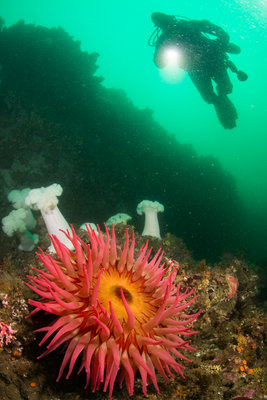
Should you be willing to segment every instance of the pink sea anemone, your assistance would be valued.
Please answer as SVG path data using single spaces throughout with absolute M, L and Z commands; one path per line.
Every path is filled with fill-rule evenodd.
M 200 312 L 189 315 L 185 312 L 195 298 L 188 300 L 194 290 L 187 289 L 184 293 L 180 293 L 179 286 L 175 284 L 176 271 L 171 264 L 161 264 L 163 253 L 161 249 L 151 258 L 151 250 L 147 251 L 148 243 L 140 249 L 138 257 L 134 258 L 135 240 L 133 232 L 130 248 L 127 228 L 125 246 L 118 257 L 115 234 L 113 225 L 111 241 L 107 228 L 105 240 L 98 227 L 99 236 L 92 230 L 88 228 L 90 244 L 85 244 L 76 234 L 72 227 L 72 235 L 66 234 L 76 251 L 69 250 L 57 237 L 52 235 L 51 239 L 57 254 L 56 258 L 42 252 L 38 255 L 48 272 L 36 269 L 38 277 L 29 276 L 28 286 L 41 297 L 40 301 L 28 300 L 35 309 L 31 314 L 41 310 L 56 315 L 53 324 L 42 328 L 37 331 L 46 333 L 39 345 L 50 340 L 46 350 L 39 358 L 49 354 L 61 345 L 65 343 L 64 356 L 57 379 L 58 381 L 68 364 L 67 380 L 71 374 L 78 357 L 81 363 L 78 373 L 84 369 L 86 374 L 86 388 L 90 382 L 93 393 L 103 383 L 104 393 L 109 387 L 109 396 L 111 397 L 116 378 L 120 385 L 125 381 L 128 393 L 133 395 L 135 374 L 139 371 L 142 381 L 143 393 L 147 394 L 147 383 L 151 382 L 159 393 L 156 371 L 168 382 L 168 375 L 173 376 L 170 368 L 184 377 L 182 370 L 186 367 L 179 364 L 174 357 L 189 361 L 185 356 L 181 354 L 181 350 L 195 350 L 189 344 L 190 340 L 185 340 L 180 337 L 194 334 L 191 325 Z

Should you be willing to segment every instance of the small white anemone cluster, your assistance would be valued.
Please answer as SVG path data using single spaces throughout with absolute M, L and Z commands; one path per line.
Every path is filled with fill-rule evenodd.
M 158 213 L 164 211 L 164 206 L 157 201 L 143 200 L 137 206 L 137 213 L 140 215 L 145 214 L 145 222 L 143 231 L 141 236 L 149 236 L 156 237 L 159 239 L 161 239 L 159 223 L 158 218 Z M 109 227 L 121 223 L 126 224 L 133 218 L 127 214 L 123 213 L 119 213 L 109 218 L 106 222 L 106 226 Z
M 8 195 L 8 200 L 13 204 L 14 210 L 10 212 L 8 216 L 4 217 L 2 220 L 2 228 L 4 232 L 10 237 L 15 236 L 19 239 L 19 244 L 18 249 L 25 251 L 32 251 L 37 244 L 39 240 L 39 238 L 37 234 L 32 233 L 36 225 L 36 221 L 29 207 L 25 203 L 25 199 L 30 191 L 29 187 L 21 190 L 12 190 Z
M 57 206 L 58 202 L 58 197 L 62 194 L 63 190 L 59 184 L 53 184 L 47 187 L 43 187 L 36 189 L 32 189 L 28 194 L 25 200 L 25 204 L 29 207 L 34 210 L 40 210 L 42 216 L 46 226 L 49 235 L 54 235 L 67 247 L 71 250 L 74 250 L 70 240 L 66 238 L 65 231 L 71 232 L 71 228 Z M 48 250 L 51 252 L 55 252 L 52 242 Z
M 117 224 L 122 223 L 126 225 L 128 221 L 132 219 L 132 217 L 127 214 L 123 213 L 117 213 L 117 214 L 109 218 L 106 222 L 106 226 L 108 227 L 112 227 L 112 225 L 116 225 Z
M 89 222 L 85 222 L 87 223 L 83 223 L 80 227 L 81 230 L 87 231 L 88 228 L 91 232 L 92 229 L 98 237 L 99 234 L 98 231 L 97 226 L 96 224 Z
M 65 234 L 65 232 L 71 233 L 70 226 L 58 208 L 58 197 L 62 194 L 63 190 L 59 184 L 53 184 L 49 186 L 33 189 L 14 190 L 9 193 L 8 199 L 13 205 L 15 209 L 6 217 L 2 219 L 2 230 L 9 236 L 15 235 L 20 239 L 19 249 L 26 251 L 31 251 L 35 247 L 39 240 L 38 235 L 30 232 L 36 227 L 36 221 L 33 216 L 31 209 L 40 211 L 46 226 L 49 235 L 54 235 L 70 250 L 74 249 L 72 244 Z M 157 214 L 164 211 L 164 206 L 156 201 L 144 200 L 137 205 L 137 213 L 140 215 L 145 214 L 145 222 L 142 236 L 152 236 L 161 239 L 159 223 Z M 119 213 L 109 218 L 105 223 L 108 228 L 120 223 L 126 224 L 133 218 L 125 213 Z M 86 230 L 94 230 L 98 236 L 98 227 L 93 223 L 85 223 L 79 228 Z M 51 252 L 56 252 L 52 242 L 48 249 Z
M 126 225 L 128 221 L 132 219 L 132 217 L 127 214 L 123 213 L 117 213 L 117 214 L 109 218 L 105 223 L 107 227 L 112 227 L 113 224 L 114 226 L 120 223 L 122 223 Z M 99 234 L 98 229 L 96 224 L 89 222 L 85 223 L 83 223 L 80 227 L 81 230 L 87 231 L 88 228 L 91 232 L 92 229 L 98 237 Z

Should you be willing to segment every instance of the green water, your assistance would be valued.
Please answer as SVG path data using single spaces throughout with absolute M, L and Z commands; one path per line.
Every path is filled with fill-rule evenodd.
M 119 1 L 114 2 L 106 1 L 93 2 L 84 0 L 48 0 L 44 1 L 30 0 L 1 0 L 1 15 L 8 27 L 22 18 L 26 23 L 40 24 L 48 27 L 61 26 L 70 34 L 81 41 L 81 48 L 89 52 L 99 52 L 97 75 L 104 76 L 104 85 L 124 90 L 136 106 L 140 108 L 148 107 L 154 111 L 154 118 L 165 128 L 176 136 L 179 142 L 191 144 L 199 155 L 212 155 L 218 158 L 225 169 L 231 173 L 236 180 L 238 189 L 249 212 L 249 218 L 255 222 L 250 229 L 254 230 L 255 244 L 255 248 L 259 247 L 259 252 L 266 253 L 267 229 L 267 112 L 266 94 L 267 36 L 266 30 L 267 0 L 221 1 L 212 0 L 170 1 L 135 1 L 131 2 Z M 219 123 L 212 107 L 203 102 L 187 76 L 182 73 L 178 83 L 174 84 L 165 81 L 153 63 L 153 48 L 148 46 L 147 41 L 154 28 L 150 16 L 153 11 L 182 15 L 195 19 L 207 19 L 221 26 L 230 34 L 231 40 L 242 48 L 241 54 L 231 56 L 234 62 L 250 76 L 246 82 L 239 82 L 232 73 L 231 78 L 234 88 L 231 98 L 237 108 L 239 116 L 236 129 L 230 131 L 224 130 Z

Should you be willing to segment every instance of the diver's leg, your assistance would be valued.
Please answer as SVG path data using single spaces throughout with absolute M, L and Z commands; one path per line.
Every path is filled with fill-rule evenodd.
M 238 117 L 238 115 L 236 109 L 234 105 L 230 100 L 227 95 L 219 95 L 213 103 L 216 111 L 217 116 L 222 125 L 225 129 L 232 129 L 237 126 L 236 125 L 236 121 Z
M 208 76 L 208 75 L 196 73 L 188 73 L 193 83 L 198 90 L 204 100 L 209 104 L 213 104 L 215 108 L 217 116 L 219 120 L 225 129 L 233 129 L 236 125 L 237 114 L 236 110 L 234 106 L 225 94 L 218 95 L 214 92 L 211 79 Z M 229 79 L 230 85 L 231 83 Z
M 189 76 L 194 85 L 199 92 L 201 96 L 204 100 L 206 102 L 209 104 L 213 104 L 215 99 L 217 96 L 214 91 L 211 78 L 207 75 L 203 73 L 197 72 L 188 72 Z
M 224 64 L 221 68 L 217 68 L 214 72 L 214 74 L 213 78 L 217 85 L 216 89 L 219 96 L 220 95 L 224 95 L 232 93 L 233 87 L 232 83 L 231 83 L 227 70 L 227 68 Z
M 222 64 L 221 68 L 217 68 L 214 75 L 214 80 L 217 84 L 216 88 L 218 95 L 214 104 L 218 118 L 225 129 L 231 129 L 235 127 L 238 116 L 236 109 L 234 105 L 230 100 L 227 95 L 232 92 L 233 86 L 228 75 L 226 66 Z

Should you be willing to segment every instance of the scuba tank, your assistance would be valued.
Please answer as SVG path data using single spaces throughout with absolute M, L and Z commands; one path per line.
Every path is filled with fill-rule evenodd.
M 156 26 L 154 30 L 150 36 L 148 40 L 148 45 L 151 47 L 155 47 L 160 34 L 162 30 L 163 29 L 158 26 Z M 171 20 L 172 18 L 172 22 L 174 22 L 180 20 L 190 20 L 190 18 L 180 15 L 176 14 L 174 15 L 166 15 L 166 17 L 170 17 Z M 152 18 L 153 16 L 153 14 L 159 14 L 165 15 L 162 13 L 152 13 Z

